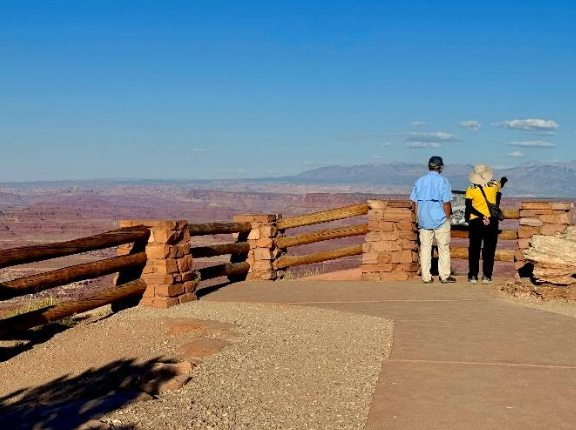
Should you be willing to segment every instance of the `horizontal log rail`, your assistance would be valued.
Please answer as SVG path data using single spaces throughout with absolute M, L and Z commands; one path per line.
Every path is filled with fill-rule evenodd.
M 224 276 L 236 275 L 246 273 L 249 271 L 250 267 L 247 262 L 242 262 L 238 263 L 227 263 L 206 267 L 198 270 L 201 280 L 206 280 Z
M 361 224 L 359 225 L 347 226 L 338 228 L 334 228 L 311 232 L 296 236 L 290 237 L 281 237 L 277 238 L 276 243 L 277 247 L 281 248 L 285 248 L 308 244 L 314 243 L 327 240 L 349 237 L 364 235 L 369 232 L 368 225 L 366 224 Z
M 514 260 L 515 250 L 501 249 L 497 249 L 495 253 L 495 261 L 508 262 L 513 262 Z M 460 259 L 468 259 L 468 248 L 462 247 L 451 247 L 450 252 L 451 258 Z M 438 256 L 436 247 L 433 250 L 433 256 L 436 257 Z
M 140 241 L 147 241 L 150 234 L 149 228 L 144 227 L 128 227 L 96 235 L 63 242 L 52 243 L 14 248 L 0 251 L 0 268 L 4 268 L 10 266 L 20 264 L 36 262 L 59 257 L 67 256 L 84 252 L 108 248 L 124 244 Z
M 519 211 L 520 213 L 519 209 L 505 208 L 501 208 L 502 212 L 504 213 L 505 219 L 518 219 L 520 218 Z
M 242 233 L 247 233 L 251 231 L 251 224 L 246 222 L 236 222 L 222 223 L 214 222 L 216 223 L 193 224 L 189 224 L 189 230 L 191 235 L 193 236 L 214 235 L 219 234 Z
M 144 266 L 147 260 L 145 251 L 130 255 L 120 256 L 101 260 L 93 262 L 71 266 L 35 275 L 23 277 L 0 284 L 0 300 L 5 300 L 24 295 L 37 293 L 44 290 L 84 280 L 90 279 L 115 273 L 124 268 Z
M 15 335 L 29 329 L 45 324 L 57 321 L 63 318 L 87 311 L 125 299 L 142 295 L 146 288 L 146 283 L 140 279 L 139 279 L 120 285 L 96 292 L 86 297 L 76 300 L 67 301 L 34 311 L 29 312 L 5 319 L 0 319 L 0 339 L 13 339 Z
M 329 210 L 321 211 L 309 214 L 287 218 L 278 220 L 277 225 L 278 229 L 283 230 L 298 227 L 317 224 L 353 217 L 367 214 L 369 209 L 368 204 L 356 204 L 358 205 L 353 205 Z
M 353 256 L 362 254 L 362 246 L 359 245 L 327 251 L 299 256 L 285 256 L 281 257 L 276 261 L 275 266 L 279 269 L 295 266 L 317 263 L 345 257 Z
M 498 237 L 502 240 L 518 240 L 518 234 L 517 230 L 501 230 Z M 451 238 L 469 238 L 469 231 L 462 229 L 451 230 Z
M 201 246 L 191 248 L 191 253 L 194 258 L 212 257 L 217 256 L 232 254 L 241 254 L 248 253 L 250 249 L 250 245 L 246 242 L 237 242 L 239 243 L 220 244 Z

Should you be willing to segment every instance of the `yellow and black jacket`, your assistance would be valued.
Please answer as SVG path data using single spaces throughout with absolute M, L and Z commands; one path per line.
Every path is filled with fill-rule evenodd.
M 478 218 L 490 217 L 490 211 L 481 189 L 483 189 L 487 199 L 492 205 L 499 205 L 501 196 L 500 190 L 506 181 L 499 182 L 492 179 L 487 185 L 482 187 L 479 185 L 473 184 L 468 187 L 466 191 L 465 200 L 466 205 L 465 210 L 465 219 L 467 222 Z

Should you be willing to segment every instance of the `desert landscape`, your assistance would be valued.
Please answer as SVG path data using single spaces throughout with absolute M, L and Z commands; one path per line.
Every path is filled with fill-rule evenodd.
M 198 182 L 156 181 L 106 181 L 0 184 L 0 249 L 74 239 L 111 230 L 117 227 L 121 219 L 185 219 L 191 222 L 231 221 L 234 215 L 249 213 L 279 213 L 285 217 L 361 203 L 371 198 L 393 199 L 406 197 L 410 190 L 410 177 L 405 172 L 403 184 L 397 185 L 397 176 L 382 176 L 383 185 L 371 183 L 373 176 L 365 175 L 358 186 L 343 178 L 341 183 L 323 183 L 317 179 L 288 178 L 281 182 L 265 180 L 208 181 Z M 102 250 L 0 270 L 0 280 L 5 280 L 111 256 L 114 250 Z M 360 267 L 360 257 L 349 257 L 290 269 L 288 277 L 298 278 Z M 319 252 L 338 246 L 348 246 L 362 243 L 362 236 L 300 246 L 291 250 L 291 254 L 298 255 Z M 74 297 L 82 292 L 111 284 L 111 278 L 107 277 L 62 287 L 51 292 L 58 297 Z M 195 237 L 195 245 L 225 243 L 229 236 Z M 513 274 L 513 264 L 497 263 L 497 275 L 501 276 Z M 503 204 L 509 207 L 518 207 L 520 198 L 505 197 Z M 2 303 L 0 307 L 6 310 L 22 303 L 23 298 Z M 455 260 L 454 270 L 459 273 L 465 273 L 465 262 Z M 334 226 L 351 225 L 353 219 L 334 222 Z M 293 231 L 298 234 L 310 231 L 308 226 Z M 455 245 L 466 245 L 466 240 L 454 239 Z M 507 221 L 501 228 L 517 225 L 514 221 Z M 415 175 L 418 171 L 411 167 L 408 172 Z M 512 245 L 503 241 L 503 247 Z
M 4 0 L 0 18 L 0 430 L 574 430 L 576 426 L 576 200 L 575 30 L 576 2 L 350 1 L 192 1 L 172 0 L 28 1 Z

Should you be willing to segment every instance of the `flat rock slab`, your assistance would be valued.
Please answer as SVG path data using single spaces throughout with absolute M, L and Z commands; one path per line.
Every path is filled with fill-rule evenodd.
M 168 327 L 168 334 L 173 335 L 183 333 L 196 332 L 200 335 L 206 336 L 207 335 L 223 335 L 223 337 L 233 337 L 236 333 L 235 328 L 237 327 L 233 324 L 209 320 L 203 320 L 188 318 L 173 318 L 171 319 L 167 319 L 163 321 Z
M 217 353 L 223 349 L 229 343 L 224 340 L 213 338 L 202 338 L 189 342 L 176 349 L 176 354 L 183 358 L 190 359 L 203 358 Z
M 164 321 L 168 327 L 167 333 L 173 335 L 182 333 L 198 331 L 199 332 L 203 329 L 205 325 L 203 321 L 199 320 L 189 319 L 168 319 Z

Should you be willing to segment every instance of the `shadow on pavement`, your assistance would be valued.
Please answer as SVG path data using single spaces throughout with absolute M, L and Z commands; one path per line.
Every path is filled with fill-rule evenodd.
M 220 289 L 230 285 L 235 282 L 227 281 L 218 284 L 204 287 L 197 290 L 196 293 L 198 299 L 201 299 L 202 297 L 217 291 Z
M 138 389 L 145 380 L 148 391 L 152 392 L 157 391 L 159 386 L 177 375 L 167 366 L 165 371 L 158 372 L 153 369 L 159 362 L 166 363 L 172 362 L 156 358 L 142 363 L 137 363 L 133 360 L 118 360 L 97 369 L 92 368 L 77 376 L 63 376 L 40 386 L 21 389 L 6 395 L 0 398 L 0 421 L 2 429 L 72 430 L 107 413 L 122 407 L 128 403 L 150 397 Z M 145 378 L 153 373 L 152 381 Z M 132 427 L 122 427 L 127 430 Z
M 16 356 L 21 353 L 31 349 L 36 345 L 43 343 L 51 339 L 53 336 L 73 327 L 69 325 L 57 323 L 51 323 L 34 330 L 29 330 L 19 333 L 10 340 L 14 340 L 16 343 L 10 346 L 0 346 L 0 363 L 8 360 Z

